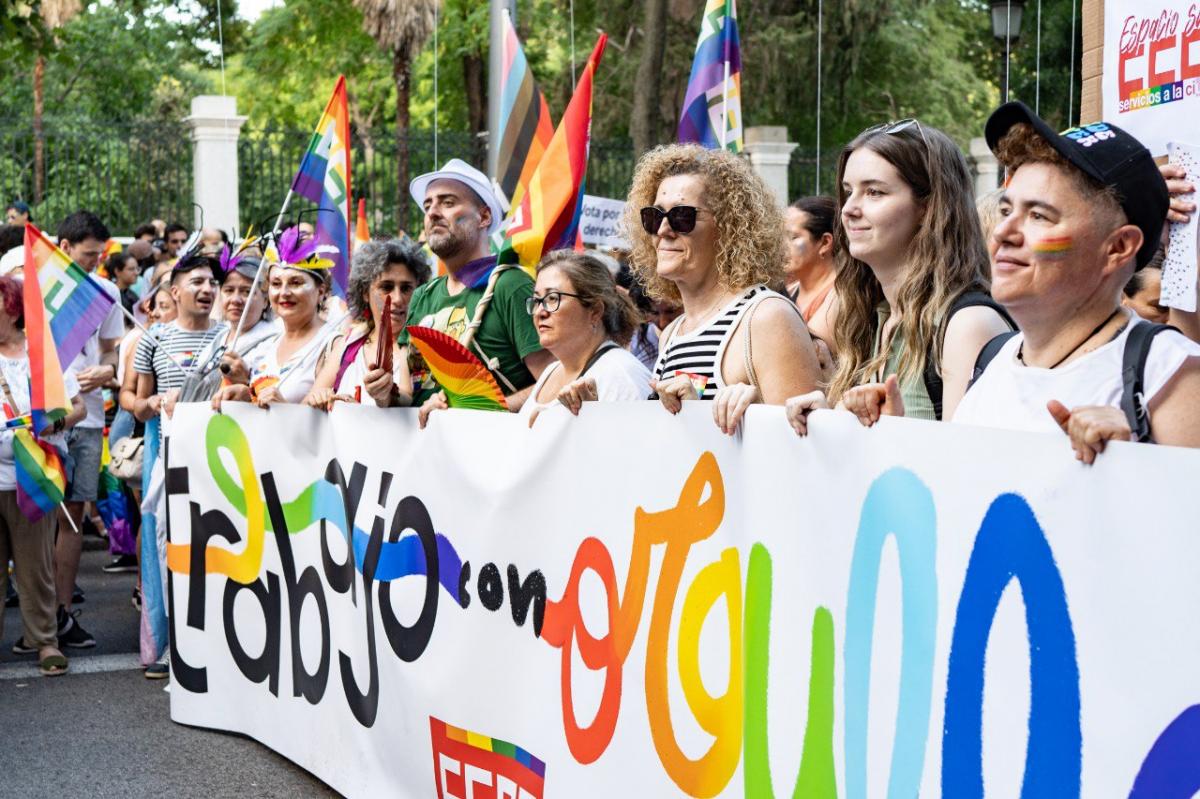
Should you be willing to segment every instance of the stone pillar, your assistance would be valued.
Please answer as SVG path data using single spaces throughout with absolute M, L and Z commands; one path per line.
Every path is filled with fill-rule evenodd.
M 1000 165 L 983 137 L 972 138 L 969 144 L 969 159 L 972 165 L 975 176 L 974 187 L 977 198 L 997 188 L 1000 184 Z
M 221 228 L 232 236 L 235 231 L 239 231 L 238 154 L 237 144 L 240 130 L 247 118 L 236 114 L 236 98 L 231 96 L 196 96 L 191 103 L 191 115 L 183 120 L 192 130 L 194 173 L 193 197 L 197 206 L 194 210 L 194 225 Z
M 788 175 L 791 155 L 798 145 L 788 142 L 787 128 L 780 126 L 759 126 L 747 128 L 745 132 L 745 150 L 753 167 L 774 192 L 782 208 L 786 208 L 791 202 L 788 183 Z

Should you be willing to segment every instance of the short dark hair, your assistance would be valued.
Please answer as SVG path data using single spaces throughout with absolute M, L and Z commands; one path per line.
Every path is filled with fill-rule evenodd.
M 57 241 L 65 240 L 73 245 L 90 238 L 105 243 L 111 236 L 109 230 L 94 213 L 84 210 L 80 210 L 69 215 L 59 224 L 56 234 Z
M 8 204 L 5 210 L 14 210 L 27 216 L 28 220 L 32 222 L 33 218 L 32 210 L 28 204 L 20 200 L 16 200 Z
M 149 235 L 153 238 L 158 238 L 157 228 L 151 223 L 147 223 L 140 225 L 134 230 L 133 237 L 134 239 L 138 239 L 145 235 Z
M 123 268 L 125 264 L 129 259 L 133 259 L 136 263 L 136 258 L 126 250 L 124 250 L 109 255 L 105 260 L 105 268 L 109 276 L 115 276 L 116 272 Z
M 19 225 L 11 225 L 5 224 L 0 226 L 0 255 L 16 247 L 22 246 L 24 241 L 24 227 Z
M 807 217 L 804 227 L 812 238 L 819 241 L 826 233 L 833 234 L 835 218 L 837 211 L 836 199 L 829 196 L 807 196 L 798 199 L 792 203 L 790 207 L 804 213 Z
M 215 277 L 221 272 L 219 259 L 211 255 L 193 254 L 181 258 L 171 271 L 169 281 L 170 285 L 174 285 L 178 276 L 183 275 L 200 268 L 209 268 Z
M 186 234 L 190 232 L 187 227 L 177 222 L 171 222 L 165 229 L 164 238 L 169 238 L 172 233 L 181 232 Z

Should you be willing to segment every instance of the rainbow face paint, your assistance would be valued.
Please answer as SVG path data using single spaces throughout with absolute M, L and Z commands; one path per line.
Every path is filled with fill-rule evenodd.
M 1034 243 L 1032 250 L 1035 255 L 1044 260 L 1060 260 L 1066 257 L 1073 249 L 1073 239 L 1068 236 L 1043 238 Z

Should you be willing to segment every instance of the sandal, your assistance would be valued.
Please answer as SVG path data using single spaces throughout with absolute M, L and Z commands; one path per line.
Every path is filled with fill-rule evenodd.
M 64 675 L 68 670 L 68 660 L 63 654 L 52 654 L 44 657 L 39 660 L 39 669 L 41 674 L 48 677 Z

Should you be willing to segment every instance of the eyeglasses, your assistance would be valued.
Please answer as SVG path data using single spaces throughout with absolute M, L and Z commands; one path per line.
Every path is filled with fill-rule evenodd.
M 541 297 L 535 295 L 526 299 L 526 307 L 527 313 L 531 316 L 535 315 L 539 306 L 543 308 L 548 313 L 553 313 L 557 311 L 561 304 L 561 298 L 564 296 L 574 297 L 583 303 L 584 298 L 577 294 L 552 290 Z
M 667 212 L 653 206 L 641 208 L 640 215 L 643 228 L 649 235 L 656 235 L 661 227 L 664 217 L 673 231 L 680 234 L 689 234 L 695 229 L 698 212 L 708 210 L 692 206 L 681 205 L 674 207 Z

